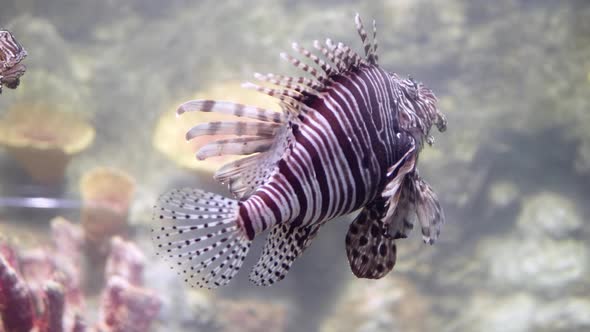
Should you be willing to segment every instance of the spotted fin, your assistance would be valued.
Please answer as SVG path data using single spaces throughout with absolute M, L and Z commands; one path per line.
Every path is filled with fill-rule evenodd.
M 349 230 L 346 236 L 346 251 L 352 272 L 359 278 L 379 279 L 387 274 L 394 267 L 396 260 L 396 250 L 395 239 L 388 232 L 388 225 L 382 220 L 387 210 L 385 199 L 381 198 L 365 207 L 349 227 Z
M 239 270 L 248 252 L 251 243 L 241 226 L 238 213 L 239 209 L 239 202 L 214 194 L 189 188 L 172 190 L 160 197 L 154 211 L 154 226 L 152 230 L 152 238 L 156 245 L 157 254 L 162 256 L 171 263 L 171 268 L 176 270 L 190 286 L 213 288 L 227 284 Z
M 295 259 L 302 254 L 305 249 L 310 245 L 313 239 L 317 234 L 321 224 L 317 224 L 299 227 L 288 224 L 280 224 L 274 226 L 269 233 L 263 252 L 259 260 L 250 273 L 250 279 L 252 283 L 262 286 L 269 286 L 283 279 L 286 275 Z

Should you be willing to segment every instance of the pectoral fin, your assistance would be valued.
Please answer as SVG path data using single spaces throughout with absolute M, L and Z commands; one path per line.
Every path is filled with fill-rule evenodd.
M 406 140 L 406 144 L 400 144 L 400 157 L 396 163 L 387 170 L 387 175 L 390 179 L 382 193 L 366 206 L 350 226 L 346 239 L 346 251 L 352 271 L 357 277 L 362 278 L 378 279 L 387 274 L 395 266 L 396 256 L 396 250 L 395 239 L 405 237 L 404 224 L 393 223 L 396 218 L 400 213 L 398 209 L 403 186 L 407 179 L 407 175 L 414 170 L 416 161 L 415 146 L 413 140 Z
M 416 177 L 415 181 L 416 195 L 416 202 L 415 204 L 416 214 L 421 226 L 424 243 L 434 244 L 440 233 L 441 227 L 444 222 L 444 214 L 439 202 L 438 197 L 429 184 L 419 177 Z
M 396 247 L 394 238 L 389 235 L 388 230 L 388 225 L 381 220 L 386 210 L 386 204 L 384 199 L 379 199 L 365 207 L 349 227 L 349 230 L 346 236 L 346 251 L 352 272 L 359 278 L 379 279 L 387 274 L 392 269 L 395 264 L 396 258 Z

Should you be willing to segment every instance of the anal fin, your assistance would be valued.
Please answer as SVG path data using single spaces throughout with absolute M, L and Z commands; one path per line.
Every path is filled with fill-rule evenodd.
M 295 259 L 302 254 L 305 249 L 310 245 L 322 224 L 316 224 L 297 227 L 287 223 L 276 225 L 272 228 L 269 234 L 261 256 L 259 260 L 250 273 L 250 279 L 254 284 L 262 286 L 269 286 L 283 279 L 286 275 Z

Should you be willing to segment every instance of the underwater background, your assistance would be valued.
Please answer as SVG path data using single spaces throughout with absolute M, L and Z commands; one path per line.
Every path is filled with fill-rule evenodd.
M 475 0 L 302 1 L 284 0 L 229 1 L 147 0 L 0 0 L 0 27 L 10 30 L 29 54 L 22 62 L 28 67 L 17 90 L 4 89 L 0 97 L 0 254 L 3 258 L 0 276 L 13 273 L 44 312 L 61 312 L 52 308 L 52 293 L 62 297 L 64 331 L 84 325 L 103 331 L 365 331 L 590 331 L 590 77 L 590 3 L 586 1 Z M 278 56 L 295 41 L 306 47 L 327 37 L 361 50 L 353 19 L 357 11 L 366 22 L 377 20 L 380 66 L 403 76 L 411 75 L 435 91 L 449 127 L 421 157 L 421 171 L 438 193 L 447 219 L 435 246 L 423 244 L 417 231 L 398 243 L 398 259 L 393 271 L 381 280 L 359 280 L 352 275 L 345 255 L 344 238 L 351 216 L 329 222 L 311 247 L 296 261 L 286 279 L 268 288 L 251 285 L 246 278 L 264 239 L 258 239 L 242 270 L 226 288 L 211 291 L 191 289 L 156 256 L 150 241 L 151 208 L 160 194 L 173 187 L 190 186 L 228 195 L 226 187 L 213 181 L 212 174 L 225 160 L 196 161 L 195 148 L 182 139 L 187 127 L 213 118 L 195 114 L 177 119 L 173 113 L 179 103 L 194 98 L 226 99 L 278 109 L 271 99 L 239 87 L 255 73 L 293 74 L 295 70 Z M 25 313 L 13 302 L 3 303 L 0 297 L 0 311 Z M 49 319 L 33 312 L 30 320 L 38 326 Z M 6 321 L 19 315 L 4 315 L 4 331 L 11 331 Z

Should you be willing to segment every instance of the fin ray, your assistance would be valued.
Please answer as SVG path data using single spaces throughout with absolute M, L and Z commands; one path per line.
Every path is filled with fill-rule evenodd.
M 178 116 L 186 112 L 192 112 L 196 111 L 205 112 L 212 112 L 237 116 L 266 122 L 279 123 L 283 123 L 285 119 L 283 113 L 265 109 L 263 108 L 225 101 L 209 100 L 191 100 L 180 105 L 176 112 Z
M 171 268 L 177 270 L 178 274 L 184 277 L 185 282 L 194 287 L 201 287 L 214 288 L 226 284 L 236 274 L 248 252 L 251 242 L 239 225 L 238 218 L 239 206 L 236 201 L 214 194 L 195 189 L 185 188 L 170 191 L 160 197 L 154 211 L 154 220 L 156 224 L 152 229 L 152 238 L 156 246 L 157 254 L 163 257 L 171 263 Z
M 247 197 L 252 192 L 260 185 L 266 181 L 272 172 L 272 167 L 268 157 L 269 152 L 265 152 L 239 159 L 224 165 L 214 174 L 214 178 L 221 183 L 227 183 L 232 194 L 238 198 L 242 199 Z
M 186 134 L 186 140 L 190 140 L 196 137 L 206 135 L 226 135 L 249 136 L 273 137 L 279 127 L 278 124 L 263 122 L 226 121 L 213 121 L 215 122 L 201 123 L 191 128 Z
M 199 149 L 196 155 L 197 159 L 202 160 L 215 156 L 228 155 L 244 155 L 268 151 L 274 142 L 274 139 L 265 137 L 253 136 L 255 137 L 243 137 L 218 140 L 207 144 Z
M 416 180 L 416 191 L 417 195 L 416 202 L 416 214 L 420 223 L 423 237 L 424 243 L 434 244 L 440 233 L 441 227 L 444 222 L 444 213 L 438 199 L 436 194 L 427 182 L 424 181 L 421 177 L 417 176 Z
M 388 234 L 388 226 L 382 220 L 386 208 L 384 199 L 380 198 L 365 207 L 349 227 L 349 230 L 346 236 L 346 251 L 352 272 L 356 276 L 360 278 L 378 279 L 384 276 L 393 269 L 396 261 L 396 250 L 395 239 Z
M 283 279 L 286 275 L 295 259 L 301 255 L 309 246 L 317 234 L 322 224 L 316 224 L 297 227 L 289 224 L 283 224 L 275 225 L 271 230 L 269 234 L 261 256 L 259 260 L 253 268 L 250 274 L 250 281 L 255 284 L 261 286 L 269 286 Z

